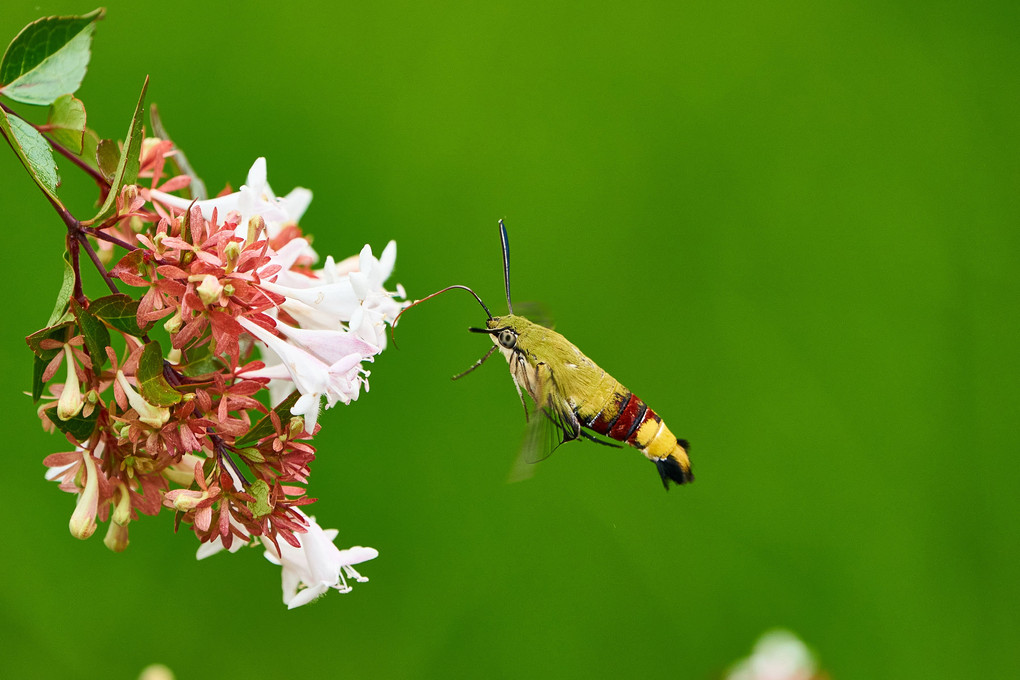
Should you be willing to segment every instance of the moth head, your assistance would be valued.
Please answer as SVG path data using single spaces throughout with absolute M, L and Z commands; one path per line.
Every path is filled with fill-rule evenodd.
M 485 329 L 473 329 L 479 332 L 490 334 L 494 343 L 502 349 L 512 350 L 519 347 L 519 337 L 526 332 L 529 327 L 533 325 L 529 320 L 521 316 L 509 314 L 487 320 Z

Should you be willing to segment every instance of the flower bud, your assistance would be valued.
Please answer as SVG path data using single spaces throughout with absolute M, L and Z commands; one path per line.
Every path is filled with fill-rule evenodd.
M 113 523 L 125 526 L 131 521 L 131 500 L 129 491 L 126 485 L 121 481 L 118 486 L 120 496 L 114 508 L 111 518 Z
M 211 305 L 217 301 L 223 291 L 223 287 L 219 282 L 218 278 L 212 274 L 208 274 L 203 277 L 202 283 L 196 289 L 197 294 L 205 305 Z
M 179 365 L 181 361 L 182 357 L 182 350 L 178 348 L 171 348 L 167 353 L 166 361 L 172 365 Z
M 286 438 L 293 439 L 302 434 L 305 430 L 305 418 L 300 415 L 296 416 L 292 416 L 289 421 L 287 429 L 284 434 Z
M 83 540 L 89 538 L 94 532 L 97 526 L 95 519 L 97 510 L 98 492 L 98 483 L 97 472 L 94 460 L 90 451 L 84 450 L 82 454 L 84 466 L 86 470 L 85 488 L 79 493 L 76 506 L 69 523 L 70 532 L 75 537 Z
M 203 490 L 181 489 L 175 489 L 164 494 L 164 504 L 177 510 L 185 512 L 197 508 L 208 496 L 208 492 Z
M 130 207 L 138 197 L 139 192 L 137 185 L 131 184 L 123 187 L 121 192 L 121 196 L 123 199 L 123 205 L 130 210 Z
M 115 522 L 110 522 L 107 533 L 104 539 L 104 545 L 113 552 L 123 552 L 128 545 L 129 541 L 128 535 L 129 531 L 127 524 L 122 525 Z
M 175 312 L 163 325 L 165 330 L 172 335 L 178 333 L 183 326 L 183 322 L 179 307 Z
M 201 463 L 202 459 L 190 453 L 184 455 L 180 461 L 169 466 L 163 470 L 163 475 L 169 480 L 182 486 L 189 486 L 195 482 L 195 467 L 197 463 Z
M 242 252 L 242 245 L 237 241 L 231 241 L 224 247 L 225 267 L 228 273 L 232 272 L 236 267 Z
M 249 219 L 246 243 L 252 243 L 256 241 L 260 235 L 267 232 L 266 223 L 264 219 L 261 215 L 255 215 Z
M 100 403 L 99 393 L 94 389 L 90 389 L 84 396 L 85 404 L 82 413 L 83 417 L 88 418 L 95 409 L 96 405 Z
M 128 400 L 131 407 L 137 412 L 139 421 L 154 428 L 159 428 L 169 420 L 169 409 L 155 406 L 144 400 L 142 396 L 135 391 L 122 371 L 118 371 L 116 377 Z
M 66 421 L 76 416 L 81 410 L 85 403 L 80 387 L 74 365 L 74 357 L 70 345 L 65 344 L 64 349 L 67 371 L 67 378 L 57 405 L 57 415 L 60 420 Z

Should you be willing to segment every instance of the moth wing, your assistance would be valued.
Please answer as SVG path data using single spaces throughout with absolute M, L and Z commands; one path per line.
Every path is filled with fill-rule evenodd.
M 534 469 L 534 464 L 546 459 L 563 443 L 576 439 L 582 435 L 580 422 L 557 388 L 552 372 L 545 363 L 540 363 L 536 369 L 538 388 L 537 413 L 528 420 L 521 449 L 512 469 L 510 477 L 512 482 L 532 477 Z

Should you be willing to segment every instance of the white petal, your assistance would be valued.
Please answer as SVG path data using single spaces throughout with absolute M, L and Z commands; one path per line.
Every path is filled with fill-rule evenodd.
M 253 164 L 248 173 L 246 181 L 246 186 L 260 194 L 267 187 L 267 166 L 265 157 L 259 157 Z
M 340 551 L 340 558 L 344 564 L 349 565 L 358 564 L 375 558 L 379 555 L 378 550 L 370 547 L 356 546 Z
M 396 242 L 392 239 L 384 249 L 379 259 L 378 283 L 380 284 L 388 279 L 392 273 L 395 265 L 396 253 Z
M 222 551 L 224 548 L 219 536 L 212 541 L 200 544 L 196 554 L 196 559 L 201 560 L 218 553 Z
M 328 591 L 328 586 L 324 584 L 319 584 L 313 587 L 306 588 L 300 591 L 288 600 L 285 595 L 284 600 L 288 607 L 288 609 L 292 609 L 308 603 L 316 599 Z
M 284 197 L 285 209 L 288 219 L 295 222 L 299 222 L 311 202 L 313 195 L 311 191 L 302 187 L 296 187 Z

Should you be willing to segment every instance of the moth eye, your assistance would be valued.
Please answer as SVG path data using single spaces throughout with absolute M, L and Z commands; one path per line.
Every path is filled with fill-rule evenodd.
M 508 329 L 504 329 L 499 333 L 498 340 L 502 346 L 509 349 L 515 347 L 517 335 Z

